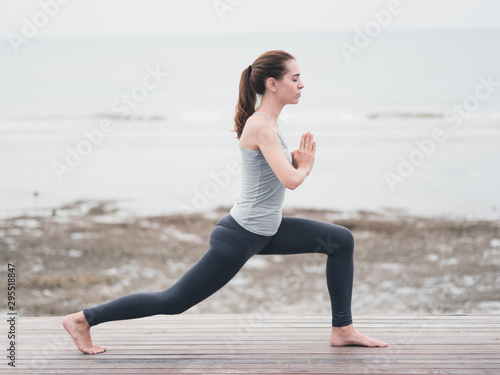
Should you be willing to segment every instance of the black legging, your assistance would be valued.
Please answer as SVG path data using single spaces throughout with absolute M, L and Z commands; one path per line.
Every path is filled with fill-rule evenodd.
M 160 292 L 137 293 L 124 296 L 98 306 L 84 309 L 84 314 L 88 323 L 92 326 L 108 321 L 139 318 L 159 314 L 180 314 L 210 296 L 231 280 L 248 260 L 254 255 L 314 253 L 323 253 L 328 255 L 326 266 L 327 285 L 331 300 L 332 316 L 332 326 L 338 327 L 352 324 L 351 309 L 351 302 L 353 278 L 353 257 L 354 241 L 351 232 L 344 227 L 311 219 L 284 216 L 276 234 L 272 236 L 264 236 L 253 233 L 240 226 L 228 213 L 218 221 L 209 238 L 210 247 L 195 265 L 191 268 L 172 286 Z

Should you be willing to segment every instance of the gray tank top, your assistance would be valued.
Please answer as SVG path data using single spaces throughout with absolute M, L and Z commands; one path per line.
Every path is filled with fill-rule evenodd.
M 281 223 L 282 215 L 282 207 L 286 189 L 281 183 L 274 173 L 260 150 L 250 150 L 239 147 L 242 159 L 241 167 L 242 179 L 242 184 L 239 196 L 230 211 L 231 215 L 239 225 L 251 232 L 261 235 L 268 236 L 274 235 L 277 231 Z M 288 161 L 292 164 L 292 158 L 291 154 L 283 140 L 277 131 L 278 136 L 283 150 Z M 269 121 L 270 121 L 264 113 L 254 112 L 262 115 Z

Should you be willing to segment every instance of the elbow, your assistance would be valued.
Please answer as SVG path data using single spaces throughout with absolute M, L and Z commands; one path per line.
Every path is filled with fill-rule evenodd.
M 284 187 L 290 190 L 295 190 L 299 185 L 300 187 L 301 181 L 298 180 L 300 179 L 294 178 L 288 178 L 287 180 L 283 182 Z
M 290 173 L 280 178 L 280 181 L 287 189 L 294 190 L 301 185 L 309 173 L 308 171 L 302 169 L 300 170 L 292 169 L 294 170 Z

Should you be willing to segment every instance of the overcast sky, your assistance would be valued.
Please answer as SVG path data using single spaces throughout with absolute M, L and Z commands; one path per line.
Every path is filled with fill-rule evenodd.
M 400 12 L 391 16 L 389 27 L 393 29 L 438 28 L 479 28 L 500 27 L 500 0 L 308 0 L 70 0 L 67 4 L 62 6 L 51 15 L 46 26 L 40 27 L 39 36 L 112 35 L 136 35 L 209 32 L 236 32 L 315 31 L 342 30 L 353 31 L 355 27 L 362 27 L 373 18 L 372 12 L 387 9 L 390 1 L 399 3 Z M 24 17 L 31 21 L 42 8 L 42 4 L 58 2 L 64 0 L 0 0 L 0 34 L 6 36 L 10 31 L 21 35 Z

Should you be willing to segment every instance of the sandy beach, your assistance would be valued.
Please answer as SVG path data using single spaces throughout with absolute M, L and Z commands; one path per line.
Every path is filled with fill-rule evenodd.
M 111 201 L 80 201 L 54 210 L 52 215 L 12 217 L 0 220 L 0 256 L 3 264 L 12 263 L 17 267 L 18 312 L 24 316 L 63 315 L 133 292 L 162 290 L 173 284 L 207 250 L 209 235 L 217 220 L 229 212 L 229 207 L 221 207 L 207 212 L 182 215 L 138 216 L 124 214 Z M 353 314 L 465 314 L 470 313 L 499 314 L 500 310 L 497 287 L 500 282 L 500 223 L 493 221 L 411 216 L 400 212 L 343 212 L 323 210 L 285 209 L 283 215 L 311 218 L 345 226 L 353 232 L 355 239 L 355 273 L 353 303 Z M 330 310 L 325 278 L 325 256 L 320 254 L 284 256 L 254 256 L 231 282 L 215 294 L 186 313 L 320 313 L 329 314 Z M 6 265 L 0 272 L 3 278 L 7 271 Z

